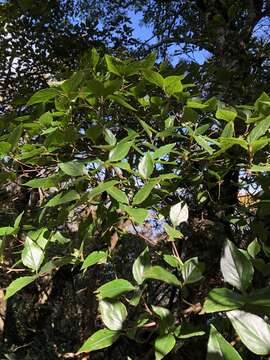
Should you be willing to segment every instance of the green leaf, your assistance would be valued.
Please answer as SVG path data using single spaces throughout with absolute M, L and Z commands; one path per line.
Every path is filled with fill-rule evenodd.
M 265 355 L 270 354 L 270 326 L 260 317 L 256 315 L 240 310 L 234 310 L 226 313 L 232 324 L 235 330 L 239 336 L 241 340 L 249 350 L 258 355 Z
M 17 230 L 19 228 L 23 214 L 24 214 L 24 211 L 22 211 L 17 217 L 15 220 L 14 225 L 14 230 Z
M 185 105 L 189 108 L 202 109 L 209 107 L 208 106 L 207 104 L 203 104 L 200 99 L 196 100 L 192 99 L 194 100 L 189 100 L 187 101 L 187 105 Z
M 7 287 L 5 295 L 5 300 L 6 300 L 12 296 L 17 292 L 31 283 L 36 280 L 37 276 L 23 276 L 25 277 L 20 277 L 10 283 L 11 284 Z
M 94 251 L 88 255 L 84 261 L 82 265 L 81 270 L 84 270 L 93 265 L 98 264 L 105 263 L 107 259 L 107 252 L 101 251 Z
M 109 129 L 105 129 L 104 132 L 105 141 L 110 145 L 115 146 L 117 141 L 116 137 L 115 136 Z
M 260 315 L 266 315 L 270 316 L 270 288 L 261 288 L 263 289 L 256 290 L 250 293 L 244 297 L 245 301 L 245 309 L 248 311 L 259 314 Z
M 112 298 L 119 296 L 127 292 L 133 291 L 135 289 L 133 285 L 131 283 L 124 279 L 115 279 L 103 285 L 96 290 L 97 296 L 99 299 Z
M 71 162 L 61 163 L 59 165 L 60 169 L 66 174 L 73 177 L 82 176 L 88 173 L 87 172 L 87 171 L 84 165 L 84 164 L 81 163 L 76 161 L 69 161 Z
M 182 275 L 184 280 L 184 284 L 190 284 L 199 281 L 203 276 L 202 274 L 204 270 L 204 264 L 200 262 L 199 262 L 197 257 L 193 257 L 195 258 L 191 258 L 184 263 L 181 270 L 182 271 Z
M 123 96 L 117 95 L 109 95 L 108 98 L 114 101 L 128 109 L 132 111 L 137 111 L 137 109 L 136 109 L 127 102 Z
M 27 236 L 25 241 L 24 248 L 22 252 L 21 257 L 23 264 L 27 267 L 33 270 L 38 271 L 44 259 L 44 253 L 40 246 L 35 243 L 31 238 Z
M 175 143 L 171 144 L 168 144 L 161 147 L 154 151 L 153 156 L 154 159 L 158 158 L 162 158 L 166 155 L 170 153 L 174 148 L 175 147 Z
M 231 121 L 227 123 L 223 130 L 221 134 L 221 137 L 226 138 L 230 138 L 234 137 L 234 123 L 235 122 Z
M 208 342 L 207 351 L 207 359 L 205 360 L 242 360 L 241 356 L 239 354 L 224 338 L 216 329 L 212 324 L 210 328 L 210 333 Z
M 194 135 L 194 138 L 197 143 L 206 151 L 211 155 L 212 155 L 214 151 L 202 135 Z
M 100 183 L 99 185 L 94 188 L 88 193 L 86 194 L 86 198 L 89 200 L 93 199 L 93 198 L 102 193 L 105 191 L 106 191 L 115 185 L 119 183 L 119 181 L 115 180 L 111 180 L 109 181 Z
M 201 336 L 205 335 L 205 331 L 201 330 L 200 327 L 196 326 L 193 326 L 185 322 L 182 323 L 182 324 L 175 329 L 174 333 L 177 338 L 182 339 L 188 339 L 192 337 Z
M 247 138 L 247 141 L 251 144 L 265 134 L 268 129 L 269 129 L 270 125 L 270 115 L 263 120 L 256 124 L 256 125 L 250 133 Z
M 152 157 L 148 151 L 143 157 L 140 162 L 138 166 L 138 168 L 139 174 L 143 177 L 141 178 L 147 179 L 150 177 L 154 169 L 154 165 Z
M 92 48 L 91 51 L 91 61 L 94 71 L 99 62 L 100 56 L 95 48 Z
M 234 121 L 237 115 L 237 112 L 235 110 L 223 108 L 219 108 L 216 112 L 216 118 L 220 120 L 230 121 Z
M 172 223 L 174 226 L 175 227 L 179 225 L 183 222 L 186 222 L 188 219 L 189 213 L 187 204 L 182 203 L 184 202 L 179 202 L 171 207 L 170 212 L 170 219 Z
M 11 146 L 10 151 L 13 151 L 16 147 L 21 137 L 23 129 L 22 125 L 19 125 L 9 134 L 8 138 L 8 142 Z
M 151 306 L 154 313 L 160 318 L 159 323 L 159 329 L 160 335 L 165 334 L 166 334 L 171 331 L 171 329 L 173 326 L 175 322 L 175 320 L 169 309 L 165 308 L 166 307 L 156 306 L 153 305 Z
M 37 92 L 31 97 L 27 103 L 28 106 L 40 103 L 45 103 L 54 98 L 61 93 L 60 92 L 58 89 L 51 87 L 53 88 L 49 88 L 43 89 Z
M 169 237 L 169 240 L 173 241 L 175 239 L 179 239 L 183 237 L 183 234 L 178 230 L 177 230 L 166 223 L 165 225 L 164 223 L 164 228 L 166 232 Z
M 118 301 L 110 301 L 103 300 L 99 301 L 99 312 L 100 310 L 102 320 L 105 326 L 111 330 L 121 330 L 123 326 L 123 324 L 127 317 L 127 312 L 126 308 L 124 304 Z
M 257 254 L 260 252 L 261 248 L 261 247 L 257 239 L 254 240 L 249 244 L 247 249 L 248 253 L 252 258 L 256 258 Z
M 112 161 L 119 161 L 125 158 L 127 155 L 133 143 L 131 140 L 130 142 L 126 142 L 118 143 L 114 149 L 110 151 L 109 156 L 109 160 Z
M 166 263 L 175 268 L 181 269 L 183 265 L 182 261 L 175 256 L 166 254 L 162 256 L 164 257 L 163 258 Z
M 158 179 L 151 179 L 141 188 L 139 190 L 135 195 L 133 199 L 133 205 L 137 205 L 141 203 L 145 200 L 147 199 L 151 192 L 158 182 Z
M 208 313 L 218 312 L 225 311 L 233 310 L 241 308 L 245 304 L 244 297 L 233 291 L 226 288 L 217 288 L 210 291 L 207 297 L 203 307 L 203 312 Z
M 251 166 L 250 171 L 255 172 L 270 172 L 270 164 L 266 164 L 262 165 L 252 165 L 252 168 Z
M 135 222 L 139 224 L 143 224 L 145 220 L 145 219 L 148 215 L 148 210 L 141 208 L 133 208 L 126 206 L 121 206 L 122 210 L 126 212 L 134 221 Z
M 84 71 L 82 70 L 80 71 L 74 72 L 70 78 L 64 81 L 61 85 L 61 88 L 65 91 L 63 92 L 70 93 L 76 91 L 82 82 L 84 78 Z
M 182 79 L 183 81 L 183 76 L 177 76 L 173 75 L 175 76 L 169 76 L 164 79 L 164 90 L 168 95 L 172 95 L 177 93 L 181 93 L 183 90 L 183 86 L 181 82 Z
M 11 148 L 11 144 L 7 142 L 1 141 L 0 144 L 0 154 L 1 156 L 4 155 L 8 154 Z
M 11 235 L 15 233 L 15 231 L 14 227 L 8 226 L 6 227 L 1 227 L 0 230 L 0 236 L 6 236 Z
M 143 74 L 145 79 L 151 83 L 160 87 L 163 88 L 164 84 L 164 78 L 158 73 L 154 71 L 150 70 L 143 70 Z
M 152 68 L 154 65 L 156 61 L 156 55 L 155 53 L 151 53 L 148 55 L 143 59 L 139 61 L 139 65 L 141 70 L 145 69 Z
M 230 241 L 226 240 L 222 257 L 220 263 L 222 273 L 225 281 L 234 286 L 239 290 L 244 291 L 248 288 L 251 283 L 253 276 L 254 270 L 252 265 L 248 258 Z
M 150 268 L 151 264 L 150 261 L 149 250 L 147 246 L 144 250 L 133 263 L 132 272 L 134 278 L 136 282 L 140 285 L 143 283 L 144 279 L 144 274 L 146 270 Z
M 156 360 L 160 360 L 164 358 L 167 354 L 171 352 L 171 351 L 174 347 L 176 342 L 174 336 L 171 334 L 164 334 L 166 335 L 161 335 L 157 338 L 156 339 L 154 344 L 155 352 L 155 358 Z
M 106 348 L 110 346 L 119 338 L 120 334 L 118 331 L 115 331 L 107 329 L 101 329 L 96 332 L 86 340 L 86 341 L 78 351 L 77 354 L 79 354 L 85 352 L 89 352 L 98 350 Z
M 153 279 L 162 281 L 171 285 L 180 286 L 181 286 L 181 282 L 180 281 L 177 277 L 167 270 L 160 266 L 153 266 L 151 267 L 145 271 L 144 276 L 145 279 Z
M 107 67 L 109 72 L 116 74 L 116 75 L 121 76 L 122 70 L 121 72 L 121 67 L 123 68 L 124 65 L 122 61 L 116 58 L 109 55 L 105 55 L 105 59 Z
M 45 178 L 34 179 L 27 182 L 22 185 L 27 186 L 32 188 L 36 188 L 47 189 L 53 187 L 54 187 L 59 183 L 60 177 L 55 175 Z
M 61 193 L 63 192 L 59 193 L 51 199 L 46 203 L 45 207 L 52 207 L 57 206 L 73 201 L 78 200 L 80 197 L 78 193 L 74 190 L 72 190 L 65 194 Z
M 113 187 L 108 188 L 107 191 L 109 195 L 119 202 L 124 204 L 128 204 L 128 200 L 127 196 L 124 191 L 119 190 L 117 187 L 111 186 Z

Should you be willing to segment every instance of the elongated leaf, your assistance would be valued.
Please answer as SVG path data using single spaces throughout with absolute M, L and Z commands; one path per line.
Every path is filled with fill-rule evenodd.
M 162 281 L 169 284 L 177 286 L 181 286 L 181 282 L 180 281 L 177 277 L 167 270 L 163 268 L 160 266 L 153 266 L 151 267 L 145 271 L 144 276 L 145 279 L 154 279 Z
M 77 354 L 85 352 L 89 352 L 98 350 L 106 348 L 110 346 L 119 338 L 120 334 L 118 331 L 115 331 L 107 329 L 101 329 L 96 332 L 86 340 L 86 341 L 78 351 Z
M 136 109 L 127 102 L 123 96 L 117 95 L 109 95 L 108 98 L 116 102 L 126 108 L 132 111 L 136 112 L 138 110 Z
M 109 153 L 109 160 L 112 161 L 119 161 L 126 157 L 133 143 L 134 142 L 124 142 L 117 144 L 115 148 Z
M 4 236 L 11 235 L 15 233 L 15 231 L 14 227 L 8 226 L 6 227 L 1 227 L 0 230 L 0 236 Z
M 72 190 L 65 194 L 61 193 L 60 193 L 55 196 L 46 203 L 45 207 L 52 207 L 57 206 L 73 201 L 78 200 L 80 197 L 78 193 L 74 190 Z
M 270 125 L 270 115 L 263 120 L 256 124 L 256 125 L 250 133 L 247 138 L 248 142 L 252 144 L 255 141 L 265 134 L 268 129 L 269 129 Z
M 218 312 L 225 311 L 233 310 L 241 308 L 245 304 L 245 300 L 244 297 L 233 291 L 229 289 L 225 288 L 217 288 L 210 291 L 207 297 L 203 307 L 203 312 L 208 313 Z
M 30 187 L 32 188 L 36 188 L 47 189 L 51 187 L 55 187 L 59 182 L 60 181 L 60 177 L 55 175 L 45 178 L 34 179 L 27 182 L 22 185 Z
M 7 152 L 9 152 L 11 148 L 11 144 L 7 142 L 1 141 L 0 144 L 0 155 L 5 155 L 9 153 Z
M 261 288 L 263 289 L 256 290 L 250 293 L 244 297 L 245 299 L 245 310 L 249 311 L 253 313 L 256 313 L 260 315 L 266 315 L 270 316 L 270 288 Z
M 153 156 L 154 159 L 159 158 L 161 158 L 168 154 L 174 149 L 175 145 L 175 143 L 171 144 L 168 144 L 161 147 L 154 151 Z
M 260 317 L 256 315 L 240 310 L 234 310 L 226 313 L 241 340 L 249 350 L 256 354 L 261 355 L 265 355 L 270 354 L 270 326 Z
M 251 263 L 247 257 L 230 241 L 228 239 L 225 244 L 223 254 L 221 258 L 220 264 L 222 273 L 225 281 L 234 286 L 238 289 L 244 291 L 248 288 L 252 280 L 254 271 Z
M 178 326 L 174 332 L 175 336 L 180 339 L 188 339 L 192 337 L 201 336 L 202 336 L 206 333 L 198 326 L 193 326 L 185 322 L 183 322 L 179 327 Z
M 36 280 L 37 276 L 33 275 L 35 276 L 28 276 L 20 277 L 10 283 L 6 290 L 5 297 L 6 300 L 12 296 L 17 292 L 31 283 Z
M 183 263 L 180 259 L 173 255 L 170 255 L 166 254 L 162 256 L 164 257 L 163 258 L 166 263 L 175 268 L 181 269 L 183 265 Z
M 197 143 L 205 150 L 211 155 L 212 155 L 214 151 L 213 150 L 211 147 L 202 135 L 195 135 L 194 138 Z
M 119 76 L 121 76 L 122 70 L 121 72 L 121 67 L 125 66 L 124 65 L 120 60 L 114 57 L 109 55 L 105 55 L 105 59 L 107 67 L 109 72 L 113 73 Z
M 61 163 L 59 166 L 62 171 L 66 174 L 70 176 L 76 177 L 85 175 L 87 172 L 83 164 L 76 161 L 69 161 L 71 162 Z
M 121 295 L 127 292 L 129 292 L 135 289 L 133 285 L 131 283 L 124 279 L 115 279 L 103 285 L 96 290 L 97 296 L 100 299 L 113 298 Z
M 153 84 L 158 86 L 162 88 L 163 88 L 164 84 L 164 78 L 158 73 L 154 71 L 150 70 L 145 70 L 144 69 L 143 74 L 146 80 Z
M 234 121 L 237 115 L 237 112 L 235 110 L 223 108 L 219 108 L 216 113 L 216 118 L 221 120 L 230 121 Z
M 173 76 L 169 76 L 164 79 L 164 90 L 168 95 L 172 95 L 177 93 L 181 93 L 183 90 L 183 86 L 181 82 L 184 76 L 174 75 Z
M 15 220 L 14 224 L 14 228 L 16 231 L 19 227 L 22 219 L 22 217 L 24 213 L 24 211 L 22 211 L 17 217 Z
M 115 136 L 109 129 L 105 129 L 104 132 L 105 141 L 110 145 L 115 146 L 117 141 Z
M 222 132 L 221 137 L 228 138 L 232 138 L 234 135 L 234 123 L 235 122 L 231 121 L 227 123 Z
M 148 198 L 152 190 L 156 185 L 158 183 L 158 179 L 151 179 L 141 188 L 139 190 L 135 195 L 133 199 L 133 205 L 137 205 L 141 203 Z
M 60 92 L 58 89 L 52 87 L 52 88 L 43 89 L 37 92 L 31 97 L 27 103 L 28 106 L 40 103 L 45 103 L 52 99 L 56 97 Z
M 186 284 L 190 284 L 199 281 L 203 276 L 202 274 L 204 270 L 204 264 L 200 262 L 199 261 L 197 257 L 193 257 L 195 258 L 191 258 L 184 263 L 181 270 L 185 285 Z
M 107 252 L 101 251 L 93 251 L 92 253 L 87 256 L 82 265 L 81 270 L 87 269 L 87 268 L 96 264 L 100 264 L 106 262 L 107 256 Z
M 135 280 L 139 285 L 143 283 L 145 271 L 150 268 L 151 265 L 150 260 L 149 251 L 147 247 L 146 247 L 142 253 L 138 256 L 138 258 L 134 261 L 132 269 L 133 276 Z
M 121 190 L 116 187 L 112 186 L 107 191 L 109 195 L 119 202 L 124 204 L 128 204 L 128 200 L 127 196 L 124 191 Z
M 13 151 L 16 147 L 21 137 L 23 129 L 22 125 L 19 125 L 9 134 L 8 139 L 8 143 L 11 145 L 10 150 Z
M 257 239 L 256 239 L 252 241 L 249 245 L 247 249 L 247 250 L 249 254 L 252 258 L 256 258 L 256 255 L 260 252 L 261 248 L 261 247 Z
M 90 200 L 97 196 L 98 195 L 109 189 L 115 185 L 119 183 L 119 181 L 115 180 L 111 180 L 109 181 L 100 183 L 98 186 L 93 189 L 87 194 L 86 195 L 87 199 Z
M 175 239 L 179 239 L 183 237 L 183 234 L 178 230 L 177 230 L 169 225 L 168 224 L 164 224 L 164 228 L 166 232 L 169 237 L 169 240 L 173 241 Z
M 166 307 L 156 306 L 152 305 L 152 309 L 155 314 L 160 318 L 159 321 L 159 329 L 160 335 L 163 335 L 168 333 L 171 329 L 174 324 L 174 318 L 169 309 L 165 308 Z
M 99 312 L 100 310 L 102 320 L 106 327 L 110 329 L 111 330 L 121 330 L 124 322 L 126 320 L 127 316 L 127 312 L 126 308 L 124 304 L 118 301 L 111 301 L 101 300 L 99 303 Z
M 207 349 L 207 359 L 205 360 L 242 360 L 241 356 L 239 354 L 224 338 L 216 329 L 213 325 L 211 325 L 210 332 Z
M 24 248 L 22 252 L 22 256 L 21 256 L 23 264 L 27 267 L 33 270 L 37 271 L 40 267 L 43 261 L 44 257 L 44 253 L 40 246 L 35 243 L 31 238 L 27 237 L 26 238 Z
M 270 172 L 270 166 L 269 164 L 266 164 L 262 165 L 251 165 L 253 166 L 249 169 L 253 172 Z
M 176 342 L 174 336 L 171 334 L 167 334 L 165 335 L 161 335 L 157 338 L 156 339 L 154 344 L 155 352 L 155 358 L 156 360 L 160 360 L 164 358 L 167 354 L 171 352 L 171 351 L 174 347 Z
M 179 202 L 171 207 L 170 212 L 170 219 L 172 223 L 175 227 L 181 224 L 182 222 L 186 222 L 188 219 L 189 213 L 187 204 L 182 203 L 184 202 Z
M 140 162 L 138 166 L 138 169 L 139 173 L 144 179 L 148 179 L 151 175 L 154 169 L 154 165 L 152 157 L 148 151 L 143 157 Z
M 135 222 L 139 224 L 143 224 L 145 220 L 148 215 L 148 210 L 143 208 L 133 208 L 126 206 L 121 206 L 121 207 L 134 221 Z

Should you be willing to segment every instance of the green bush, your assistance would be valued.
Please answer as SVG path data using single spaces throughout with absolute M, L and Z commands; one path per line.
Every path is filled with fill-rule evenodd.
M 166 64 L 155 65 L 155 55 L 150 55 L 141 61 L 121 60 L 107 55 L 102 59 L 94 49 L 87 64 L 66 80 L 39 91 L 30 98 L 21 115 L 1 119 L 1 154 L 2 212 L 5 216 L 5 226 L 0 228 L 1 242 L 1 256 L 5 276 L 11 267 L 16 275 L 6 288 L 5 297 L 10 302 L 13 295 L 34 284 L 40 286 L 46 279 L 53 280 L 62 269 L 69 268 L 73 277 L 99 274 L 92 296 L 98 300 L 98 308 L 93 315 L 99 319 L 89 338 L 81 340 L 81 345 L 72 350 L 78 354 L 100 350 L 115 344 L 122 349 L 123 358 L 137 358 L 140 350 L 151 344 L 150 356 L 161 359 L 171 352 L 180 356 L 188 351 L 195 356 L 194 344 L 200 344 L 201 348 L 198 358 L 205 356 L 203 348 L 207 345 L 207 359 L 253 359 L 270 353 L 270 328 L 268 320 L 270 306 L 269 273 L 270 248 L 268 231 L 270 168 L 268 163 L 269 151 L 270 97 L 264 92 L 254 105 L 229 106 L 216 98 L 206 100 L 199 97 L 194 86 L 185 82 L 185 76 Z M 21 277 L 15 268 L 26 268 Z

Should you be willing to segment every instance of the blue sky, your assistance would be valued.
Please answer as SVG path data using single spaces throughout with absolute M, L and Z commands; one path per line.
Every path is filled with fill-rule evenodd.
M 145 26 L 142 22 L 142 14 L 140 13 L 136 13 L 132 11 L 129 11 L 129 15 L 131 19 L 132 23 L 132 27 L 134 28 L 133 35 L 133 36 L 138 38 L 141 40 L 146 40 L 152 37 L 152 30 L 151 26 Z M 202 51 L 195 51 L 186 55 L 181 56 L 181 58 L 190 61 L 191 59 L 195 61 L 200 64 L 202 64 L 206 61 L 210 54 L 206 51 L 204 50 L 200 50 Z M 169 48 L 169 55 L 173 54 L 175 50 L 179 50 L 180 48 L 179 46 L 171 45 Z M 179 57 L 175 57 L 177 58 L 172 58 L 170 59 L 174 65 L 176 64 L 179 59 Z M 158 40 L 154 38 L 148 43 L 150 44 L 154 44 Z

